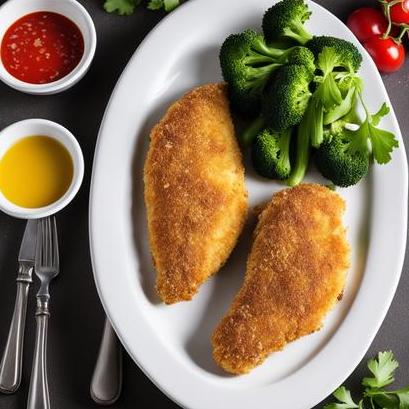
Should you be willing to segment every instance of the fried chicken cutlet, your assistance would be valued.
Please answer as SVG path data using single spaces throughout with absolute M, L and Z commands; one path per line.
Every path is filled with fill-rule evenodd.
M 156 288 L 162 300 L 168 304 L 191 299 L 201 284 L 220 269 L 230 255 L 244 224 L 248 209 L 247 196 L 244 180 L 244 169 L 240 150 L 237 142 L 229 109 L 226 84 L 209 84 L 194 89 L 170 106 L 164 117 L 152 130 L 149 150 L 145 164 L 144 174 L 149 240 L 154 263 L 157 273 Z
M 276 193 L 260 215 L 247 265 L 247 269 L 244 284 L 235 298 L 227 314 L 218 325 L 212 338 L 214 360 L 225 370 L 234 374 L 242 374 L 247 373 L 260 364 L 273 352 L 281 350 L 289 342 L 320 329 L 325 316 L 334 305 L 342 294 L 349 262 L 349 249 L 342 220 L 345 205 L 343 200 L 338 194 L 323 186 L 312 184 L 303 184 L 296 187 Z

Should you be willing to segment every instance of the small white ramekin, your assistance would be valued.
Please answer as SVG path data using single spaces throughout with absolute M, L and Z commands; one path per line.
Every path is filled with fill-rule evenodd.
M 30 94 L 47 95 L 61 92 L 71 87 L 75 84 L 85 75 L 89 68 L 95 54 L 97 39 L 95 27 L 93 22 L 89 14 L 81 4 L 75 0 L 7 0 L 0 8 L 0 44 L 7 29 L 17 20 L 27 14 L 40 11 L 47 11 L 61 14 L 73 21 L 78 27 L 83 35 L 84 43 L 84 53 L 78 65 L 68 74 L 64 77 L 56 81 L 45 84 L 31 84 L 20 80 L 11 75 L 5 68 L 0 58 L 0 80 L 15 89 Z
M 80 187 L 83 179 L 84 171 L 84 164 L 83 155 L 79 144 L 71 132 L 62 126 L 54 122 L 43 119 L 29 119 L 17 122 L 7 127 L 0 132 L 0 160 L 5 153 L 10 147 L 21 139 L 30 136 L 39 135 L 51 137 L 60 142 L 68 150 L 73 162 L 73 176 L 71 184 L 65 194 L 55 202 L 47 206 L 39 208 L 26 208 L 18 206 L 10 201 L 0 192 L 0 210 L 14 217 L 26 219 L 33 219 L 42 218 L 54 214 L 64 208 L 74 198 Z

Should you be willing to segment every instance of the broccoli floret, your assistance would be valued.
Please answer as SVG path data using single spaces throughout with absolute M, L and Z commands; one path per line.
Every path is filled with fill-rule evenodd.
M 310 40 L 312 36 L 303 25 L 310 17 L 311 13 L 303 0 L 282 0 L 274 5 L 265 12 L 263 19 L 262 26 L 265 37 L 268 42 L 280 40 L 287 38 L 294 40 L 303 45 Z
M 252 157 L 253 165 L 258 174 L 264 177 L 283 180 L 289 176 L 291 169 L 289 148 L 290 150 L 291 128 L 281 133 L 268 129 L 264 129 L 256 138 L 252 147 Z
M 339 135 L 331 135 L 330 141 L 325 141 L 316 152 L 314 158 L 318 169 L 324 177 L 328 179 L 338 186 L 343 187 L 347 187 L 355 184 L 360 180 L 368 173 L 369 163 L 369 154 L 363 150 L 352 153 L 348 149 L 350 141 Z
M 230 35 L 224 42 L 221 48 L 219 57 L 224 80 L 229 84 L 230 98 L 233 106 L 241 112 L 249 114 L 258 112 L 260 108 L 260 100 L 262 92 L 272 72 L 278 68 L 283 64 L 280 60 L 285 60 L 286 55 L 292 49 L 281 49 L 268 46 L 265 42 L 264 37 L 260 34 L 252 30 L 247 30 L 239 34 Z
M 348 71 L 357 72 L 361 66 L 362 60 L 362 56 L 356 46 L 350 42 L 345 40 L 329 36 L 316 36 L 306 43 L 306 47 L 308 47 L 314 54 L 316 58 L 321 54 L 325 47 L 330 47 L 334 49 L 335 53 L 338 57 L 336 66 L 341 67 Z
M 398 142 L 392 133 L 377 127 L 382 117 L 388 114 L 389 109 L 384 103 L 379 111 L 373 115 L 368 112 L 367 108 L 363 102 L 361 94 L 359 95 L 366 113 L 366 118 L 356 130 L 352 131 L 344 127 L 332 126 L 333 131 L 330 132 L 330 138 L 327 139 L 316 152 L 315 159 L 318 168 L 323 175 L 337 185 L 342 187 L 346 187 L 357 183 L 361 178 L 367 174 L 370 161 L 372 157 L 380 164 L 388 163 L 391 159 L 391 154 L 394 148 L 398 147 Z M 342 124 L 343 121 L 337 121 Z
M 312 73 L 314 72 L 316 68 L 315 63 L 315 59 L 314 55 L 308 48 L 304 47 L 295 47 L 288 56 L 287 64 L 292 65 L 301 65 L 305 67 Z
M 267 88 L 263 98 L 263 114 L 268 125 L 278 133 L 298 124 L 302 120 L 311 95 L 309 88 L 310 83 L 313 79 L 313 75 L 305 66 L 293 65 L 289 65 L 283 67 L 278 70 L 270 86 Z

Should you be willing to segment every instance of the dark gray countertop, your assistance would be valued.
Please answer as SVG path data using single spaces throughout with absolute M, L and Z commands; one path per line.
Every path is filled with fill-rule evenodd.
M 39 97 L 22 94 L 0 84 L 0 129 L 16 121 L 33 117 L 47 118 L 61 123 L 76 135 L 84 151 L 86 167 L 85 180 L 80 193 L 69 208 L 59 215 L 61 262 L 62 274 L 53 287 L 52 314 L 49 337 L 49 376 L 52 407 L 60 409 L 83 409 L 97 406 L 89 398 L 89 382 L 93 369 L 102 331 L 104 315 L 95 287 L 92 276 L 88 242 L 88 198 L 93 154 L 99 126 L 109 96 L 123 68 L 140 42 L 165 14 L 158 12 L 151 12 L 140 6 L 134 16 L 120 17 L 107 14 L 101 9 L 102 0 L 80 0 L 88 10 L 95 21 L 99 42 L 94 64 L 85 78 L 71 90 L 60 95 Z M 404 267 L 401 281 L 393 303 L 381 329 L 364 360 L 381 350 L 392 349 L 401 363 L 397 376 L 399 384 L 409 384 L 409 265 L 407 260 Z M 16 259 L 25 223 L 0 213 L 0 349 L 4 345 L 12 312 L 15 292 Z M 122 396 L 113 408 L 176 408 L 177 406 L 166 397 L 146 378 L 128 356 L 124 364 L 124 384 Z M 409 93 L 409 63 L 399 73 L 383 77 L 400 123 L 404 139 L 408 146 L 409 117 L 408 113 Z M 0 409 L 25 408 L 30 374 L 34 336 L 33 299 L 31 299 L 28 314 L 22 385 L 18 393 L 10 396 L 0 396 Z M 317 1 L 342 19 L 353 9 L 364 4 L 375 4 L 375 1 L 339 0 L 319 0 Z M 345 383 L 353 390 L 357 389 L 366 365 L 362 363 Z M 279 406 L 277 402 L 271 402 L 271 408 Z

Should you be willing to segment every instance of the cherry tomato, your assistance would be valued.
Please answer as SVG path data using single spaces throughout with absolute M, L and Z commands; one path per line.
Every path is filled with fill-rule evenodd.
M 388 26 L 388 22 L 383 13 L 379 10 L 374 8 L 368 7 L 363 7 L 354 11 L 349 17 L 347 21 L 347 25 L 350 29 L 355 35 L 360 42 L 364 42 L 373 36 L 378 36 L 385 33 Z
M 365 48 L 371 56 L 379 70 L 385 73 L 395 72 L 401 68 L 405 59 L 405 50 L 402 44 L 398 44 L 390 37 L 385 39 L 378 36 L 373 36 L 363 44 Z
M 390 16 L 393 23 L 398 24 L 409 24 L 409 0 L 402 0 L 402 1 L 390 7 Z M 388 0 L 388 2 L 395 1 L 393 0 Z

